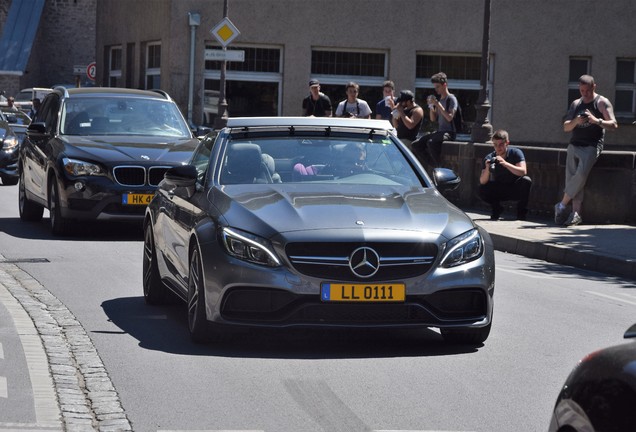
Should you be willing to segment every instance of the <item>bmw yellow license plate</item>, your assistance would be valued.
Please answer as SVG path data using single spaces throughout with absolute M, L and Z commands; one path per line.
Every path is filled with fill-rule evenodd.
M 334 283 L 323 283 L 321 286 L 321 297 L 322 301 L 356 302 L 403 302 L 405 299 L 405 284 L 400 283 L 378 284 L 356 284 Z
M 148 205 L 153 198 L 154 194 L 144 194 L 132 193 L 122 194 L 122 204 L 127 205 Z

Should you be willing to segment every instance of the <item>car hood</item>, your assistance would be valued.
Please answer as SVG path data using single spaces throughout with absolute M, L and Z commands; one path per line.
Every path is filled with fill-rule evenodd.
M 471 219 L 448 201 L 434 188 L 409 188 L 397 186 L 335 185 L 314 185 L 290 184 L 286 185 L 257 185 L 223 186 L 213 190 L 209 198 L 225 218 L 229 225 L 267 237 L 276 233 L 288 233 L 296 231 L 314 231 L 319 236 L 327 230 L 364 230 L 391 231 L 391 236 L 398 237 L 397 231 L 403 231 L 407 237 L 416 233 L 435 237 L 442 236 L 452 238 L 475 227 Z
M 121 162 L 135 162 L 144 161 L 174 163 L 187 161 L 198 143 L 197 138 L 148 137 L 142 136 L 64 136 L 66 156 L 73 158 L 88 158 L 92 160 Z

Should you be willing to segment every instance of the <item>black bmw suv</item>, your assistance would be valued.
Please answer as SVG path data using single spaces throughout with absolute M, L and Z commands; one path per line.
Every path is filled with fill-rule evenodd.
M 44 98 L 40 111 L 28 128 L 26 137 L 20 149 L 19 213 L 22 221 L 41 221 L 44 207 L 49 209 L 51 230 L 54 235 L 70 234 L 75 220 L 142 220 L 145 210 L 165 172 L 172 167 L 186 162 L 198 142 L 176 104 L 165 92 L 114 88 L 58 88 Z

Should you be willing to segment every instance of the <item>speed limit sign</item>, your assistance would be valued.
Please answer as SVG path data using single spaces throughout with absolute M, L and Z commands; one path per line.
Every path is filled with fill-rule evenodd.
M 89 64 L 86 69 L 86 74 L 89 80 L 94 81 L 96 77 L 96 64 L 97 63 L 93 62 Z

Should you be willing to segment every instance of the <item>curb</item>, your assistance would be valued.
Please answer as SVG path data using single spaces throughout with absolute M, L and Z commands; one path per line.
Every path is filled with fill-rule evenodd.
M 598 252 L 590 251 L 580 251 L 559 244 L 539 242 L 512 237 L 495 233 L 489 231 L 496 250 L 542 260 L 553 263 L 571 266 L 587 270 L 604 273 L 627 278 L 636 279 L 636 262 L 631 260 L 604 255 L 599 255 Z
M 68 309 L 36 280 L 13 264 L 2 263 L 0 258 L 0 283 L 16 300 L 32 320 L 47 357 L 48 370 L 29 371 L 38 375 L 48 375 L 52 380 L 55 394 L 50 396 L 57 399 L 52 404 L 57 404 L 61 415 L 62 430 L 69 431 L 97 430 L 102 431 L 133 431 L 132 427 L 126 416 L 117 393 L 97 352 L 85 330 Z

